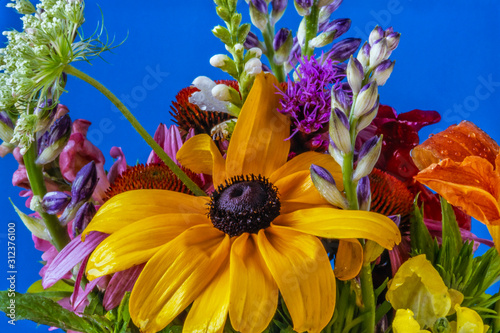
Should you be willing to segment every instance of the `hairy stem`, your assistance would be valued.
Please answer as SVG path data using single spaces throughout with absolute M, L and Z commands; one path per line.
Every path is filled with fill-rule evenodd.
M 265 31 L 262 31 L 263 36 L 266 47 L 266 56 L 270 64 L 272 71 L 279 82 L 284 82 L 285 80 L 284 66 L 276 64 L 274 60 L 274 50 L 273 46 L 274 34 L 274 28 L 269 21 L 269 20 Z
M 35 163 L 36 158 L 37 146 L 34 142 L 23 157 L 31 188 L 34 196 L 39 196 L 41 199 L 45 195 L 47 191 L 45 186 L 44 179 L 41 167 Z M 51 236 L 53 244 L 59 252 L 70 240 L 69 236 L 65 228 L 61 225 L 57 216 L 43 212 L 39 212 Z
M 172 160 L 166 153 L 137 120 L 121 101 L 110 91 L 102 84 L 93 78 L 70 65 L 67 65 L 64 69 L 65 73 L 72 75 L 90 84 L 98 90 L 110 100 L 121 112 L 134 128 L 164 163 L 186 186 L 189 189 L 197 196 L 204 196 L 207 194 L 197 186 Z

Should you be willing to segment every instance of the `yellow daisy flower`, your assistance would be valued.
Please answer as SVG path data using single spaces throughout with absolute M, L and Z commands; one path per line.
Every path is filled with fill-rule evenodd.
M 209 197 L 197 197 L 165 190 L 139 190 L 122 193 L 112 198 L 102 206 L 85 232 L 97 231 L 110 234 L 91 255 L 87 267 L 87 276 L 92 279 L 126 269 L 142 263 L 147 263 L 135 285 L 130 298 L 130 313 L 135 324 L 144 332 L 157 332 L 167 325 L 192 303 L 184 324 L 184 332 L 221 332 L 228 315 L 234 329 L 243 332 L 260 332 L 266 329 L 275 314 L 280 292 L 290 313 L 296 331 L 319 332 L 331 319 L 335 304 L 335 276 L 326 252 L 317 236 L 341 239 L 335 269 L 337 276 L 348 280 L 356 276 L 362 264 L 362 249 L 356 238 L 372 239 L 388 249 L 400 242 L 400 233 L 395 224 L 385 216 L 371 212 L 339 210 L 329 205 L 316 191 L 309 176 L 309 167 L 313 163 L 328 169 L 337 179 L 341 179 L 340 169 L 329 155 L 310 152 L 302 154 L 287 162 L 289 127 L 288 119 L 276 111 L 279 100 L 276 90 L 278 83 L 272 75 L 259 74 L 241 112 L 229 146 L 226 159 L 222 157 L 211 138 L 203 133 L 188 140 L 177 155 L 177 161 L 194 172 L 212 174 L 216 191 Z

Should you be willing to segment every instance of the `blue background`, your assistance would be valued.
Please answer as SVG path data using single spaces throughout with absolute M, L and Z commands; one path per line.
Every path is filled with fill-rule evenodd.
M 499 142 L 500 70 L 500 5 L 496 0 L 465 1 L 402 0 L 345 0 L 333 18 L 352 18 L 352 27 L 346 36 L 366 39 L 374 26 L 378 24 L 385 28 L 392 26 L 402 34 L 401 44 L 391 57 L 398 62 L 388 84 L 380 89 L 382 103 L 392 105 L 399 113 L 414 109 L 437 110 L 443 117 L 441 123 L 421 131 L 421 142 L 432 132 L 437 132 L 464 119 L 472 121 Z M 100 81 L 124 101 L 147 130 L 152 134 L 160 122 L 170 123 L 170 103 L 180 89 L 189 85 L 196 76 L 205 75 L 215 79 L 227 78 L 223 72 L 210 66 L 209 60 L 212 55 L 225 52 L 224 46 L 212 35 L 211 30 L 215 25 L 222 23 L 215 13 L 215 5 L 209 0 L 140 2 L 131 0 L 113 1 L 107 0 L 99 3 L 108 33 L 119 41 L 128 37 L 122 46 L 104 55 L 106 62 L 96 58 L 92 65 L 81 63 L 76 66 Z M 129 164 L 145 161 L 151 150 L 112 105 L 92 87 L 74 78 L 69 78 L 67 86 L 68 93 L 62 96 L 61 102 L 69 107 L 72 119 L 85 118 L 92 122 L 88 136 L 106 155 L 108 169 L 112 161 L 108 152 L 113 145 L 122 147 Z M 19 207 L 24 207 L 24 199 L 18 196 L 20 189 L 11 186 L 11 176 L 18 166 L 10 154 L 0 161 L 0 187 L 2 191 L 0 198 L 0 289 L 7 290 L 7 224 L 14 221 L 17 225 L 17 291 L 24 292 L 38 277 L 40 253 L 33 248 L 30 235 L 19 220 L 8 201 L 9 196 Z M 17 322 L 15 327 L 7 324 L 7 318 L 0 315 L 0 332 L 46 332 L 47 327 L 23 321 Z M 101 14 L 96 1 L 86 1 L 86 22 L 83 28 L 89 36 L 101 19 Z M 14 10 L 4 7 L 6 1 L 0 1 L 0 30 L 22 27 Z M 287 27 L 296 31 L 300 19 L 291 4 L 277 27 Z M 485 227 L 476 222 L 472 230 L 481 236 L 489 237 Z M 240 0 L 239 8 L 245 20 L 249 22 L 245 1 Z M 6 37 L 0 36 L 1 44 Z M 158 73 L 155 78 L 150 72 Z

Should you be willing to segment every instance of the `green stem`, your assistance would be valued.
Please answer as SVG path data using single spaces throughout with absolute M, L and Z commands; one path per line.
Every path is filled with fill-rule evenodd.
M 266 56 L 270 64 L 272 71 L 279 82 L 285 82 L 285 77 L 284 66 L 276 64 L 274 60 L 274 51 L 273 42 L 275 34 L 274 33 L 274 28 L 268 20 L 267 26 L 265 31 L 262 31 L 263 36 L 266 47 Z
M 36 164 L 35 162 L 37 154 L 37 146 L 34 142 L 23 157 L 33 195 L 42 198 L 47 192 L 41 167 Z M 39 212 L 52 239 L 52 243 L 59 252 L 67 244 L 69 243 L 70 239 L 66 230 L 60 223 L 58 217 L 44 212 Z
M 155 141 L 120 100 L 102 84 L 93 78 L 70 65 L 66 65 L 64 72 L 83 80 L 93 86 L 109 99 L 121 112 L 146 142 L 166 165 L 186 186 L 190 190 L 197 196 L 206 196 L 206 193 L 197 186 L 172 160 L 160 146 Z
M 353 152 L 350 153 L 346 154 L 345 153 L 342 167 L 343 181 L 345 194 L 347 199 L 349 203 L 349 210 L 359 210 L 359 205 L 357 197 L 356 186 L 352 179 L 353 171 Z
M 305 17 L 306 22 L 305 45 L 303 51 L 303 55 L 312 56 L 314 52 L 314 49 L 309 47 L 309 41 L 315 38 L 318 32 L 319 9 L 319 8 L 316 0 L 315 3 L 311 8 L 311 11 L 309 15 Z
M 374 333 L 376 324 L 375 320 L 376 310 L 376 301 L 374 292 L 373 287 L 372 272 L 371 263 L 367 263 L 362 266 L 360 274 L 362 296 L 364 308 L 363 309 L 364 318 L 363 323 L 363 333 Z

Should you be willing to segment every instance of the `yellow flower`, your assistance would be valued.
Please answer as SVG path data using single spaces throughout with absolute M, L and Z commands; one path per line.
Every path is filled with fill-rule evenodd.
M 393 332 L 396 333 L 416 333 L 431 332 L 427 330 L 421 330 L 420 324 L 414 319 L 414 314 L 411 310 L 407 309 L 397 309 L 395 317 L 392 324 Z
M 199 197 L 163 190 L 141 190 L 125 192 L 112 198 L 102 206 L 85 232 L 98 231 L 111 234 L 93 253 L 88 261 L 87 275 L 91 279 L 147 262 L 130 296 L 130 312 L 134 323 L 144 332 L 155 332 L 164 328 L 192 303 L 184 324 L 184 332 L 221 332 L 229 313 L 232 326 L 240 332 L 260 332 L 266 329 L 275 313 L 280 292 L 290 313 L 296 331 L 319 332 L 331 319 L 335 303 L 335 277 L 325 250 L 317 236 L 341 239 L 335 270 L 345 279 L 356 276 L 362 263 L 362 248 L 356 238 L 372 239 L 388 249 L 401 240 L 398 229 L 390 219 L 376 213 L 340 210 L 328 205 L 315 189 L 308 172 L 311 163 L 325 167 L 340 180 L 340 170 L 330 156 L 312 152 L 304 153 L 287 162 L 289 127 L 288 119 L 276 111 L 279 100 L 275 88 L 279 84 L 272 75 L 258 75 L 237 122 L 225 160 L 209 136 L 200 134 L 187 141 L 177 155 L 178 161 L 194 172 L 212 174 L 216 191 L 211 197 Z
M 416 321 L 422 326 L 431 327 L 438 318 L 447 316 L 454 311 L 454 305 L 462 302 L 463 296 L 460 292 L 447 288 L 438 272 L 426 258 L 424 254 L 418 256 L 414 257 L 403 263 L 393 278 L 389 283 L 386 298 L 395 310 L 404 309 L 410 309 L 415 316 Z

